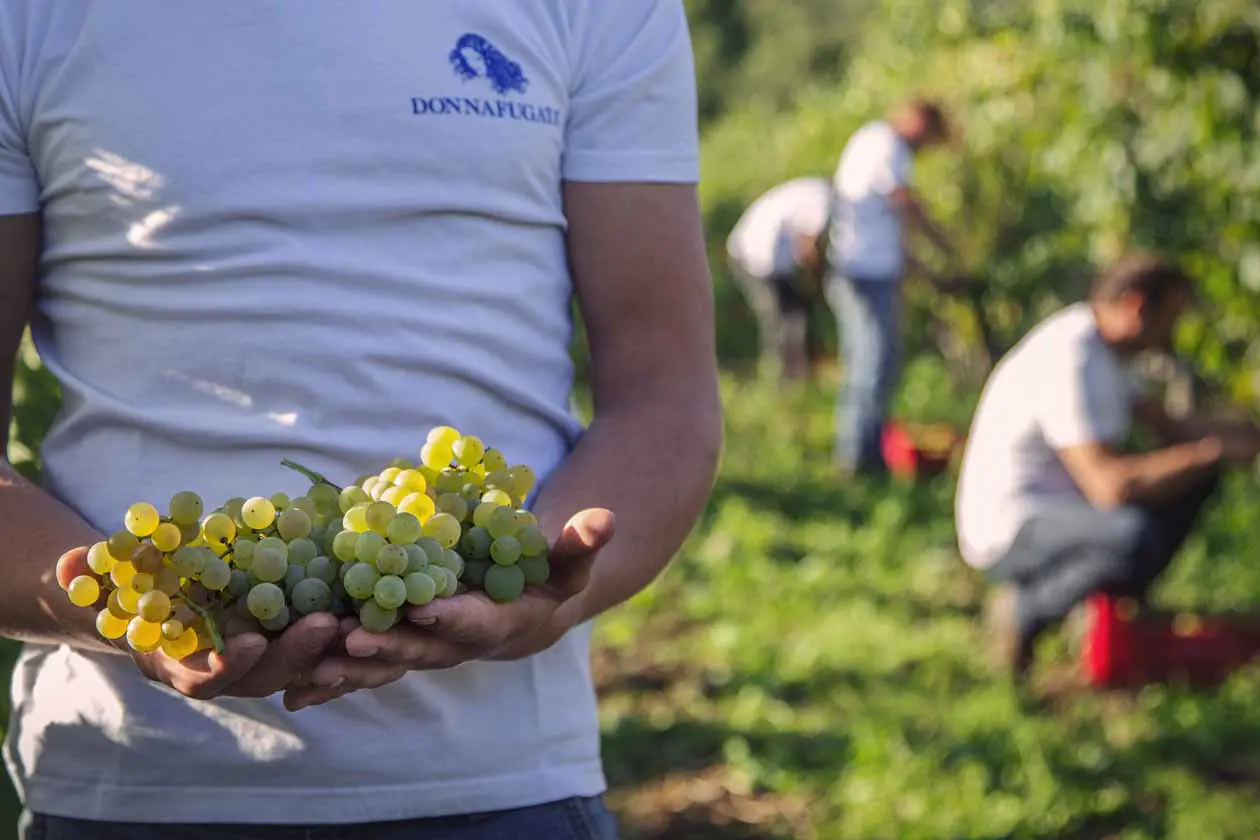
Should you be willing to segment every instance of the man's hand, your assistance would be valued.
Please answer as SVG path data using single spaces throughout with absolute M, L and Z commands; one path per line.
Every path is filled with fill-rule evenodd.
M 293 684 L 302 682 L 339 639 L 339 623 L 332 614 L 317 614 L 304 617 L 288 628 L 277 638 L 270 640 L 257 633 L 246 633 L 226 639 L 224 652 L 201 651 L 177 661 L 160 652 L 141 654 L 125 648 L 125 642 L 118 645 L 133 658 L 141 671 L 152 680 L 166 684 L 184 696 L 201 700 L 224 696 L 257 698 L 272 695 Z M 87 548 L 77 548 L 63 555 L 57 563 L 57 579 L 63 588 L 75 577 L 89 572 L 86 560 Z
M 611 511 L 593 508 L 574 515 L 549 552 L 551 576 L 545 585 L 528 587 L 519 600 L 501 605 L 479 592 L 469 592 L 418 607 L 408 608 L 401 623 L 386 633 L 376 634 L 361 629 L 353 619 L 344 620 L 345 656 L 326 657 L 311 673 L 309 684 L 286 691 L 285 706 L 293 711 L 327 702 L 359 689 L 380 687 L 396 681 L 411 671 L 449 668 L 473 660 L 516 660 L 547 649 L 578 623 L 586 619 L 579 595 L 585 590 L 596 555 L 613 537 L 615 522 Z

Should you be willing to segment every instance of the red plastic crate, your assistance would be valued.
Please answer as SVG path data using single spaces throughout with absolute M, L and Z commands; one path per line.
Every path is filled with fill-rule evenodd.
M 917 426 L 897 421 L 889 421 L 882 431 L 882 452 L 885 463 L 892 474 L 904 478 L 923 478 L 939 475 L 947 470 L 960 444 L 959 437 L 954 430 L 941 426 Z M 927 435 L 941 436 L 942 431 L 948 435 L 949 445 L 943 448 L 926 448 L 919 442 Z
M 1135 606 L 1126 600 L 1096 595 L 1087 604 L 1088 622 L 1081 651 L 1081 664 L 1086 678 L 1092 686 L 1111 688 L 1175 681 L 1202 686 L 1216 684 L 1260 654 L 1260 617 L 1151 614 L 1137 614 Z

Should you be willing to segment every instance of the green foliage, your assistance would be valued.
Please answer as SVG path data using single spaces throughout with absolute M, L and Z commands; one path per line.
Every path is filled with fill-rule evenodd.
M 8 461 L 31 480 L 38 477 L 40 465 L 40 447 L 44 436 L 61 404 L 60 388 L 56 380 L 42 364 L 28 336 L 24 339 L 16 361 L 13 395 L 14 406 L 8 436 Z
M 830 174 L 845 141 L 855 128 L 914 92 L 942 99 L 965 133 L 955 148 L 925 155 L 919 163 L 919 186 L 938 216 L 954 230 L 973 268 L 986 282 L 986 294 L 977 302 L 1001 346 L 1008 346 L 1050 309 L 1078 296 L 1091 271 L 1130 247 L 1154 247 L 1179 255 L 1202 281 L 1203 311 L 1182 330 L 1179 349 L 1239 398 L 1255 399 L 1256 372 L 1260 367 L 1260 162 L 1252 152 L 1260 111 L 1260 23 L 1250 0 L 1144 0 L 1048 0 L 1036 3 L 986 3 L 945 0 L 928 8 L 913 0 L 886 0 L 866 16 L 842 76 L 817 78 L 788 105 L 763 97 L 731 97 L 732 108 L 710 126 L 704 139 L 704 201 L 715 255 L 742 208 L 759 192 L 786 178 L 809 173 Z M 910 297 L 917 326 L 933 306 L 974 341 L 981 334 L 971 306 L 915 293 Z M 725 282 L 719 292 L 728 333 L 750 333 L 734 292 Z M 747 343 L 727 334 L 722 346 L 743 351 Z

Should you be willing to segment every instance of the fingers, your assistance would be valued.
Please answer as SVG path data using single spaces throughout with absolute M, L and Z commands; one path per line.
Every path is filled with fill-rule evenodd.
M 284 705 L 290 711 L 295 712 L 308 707 L 325 703 L 360 689 L 381 687 L 401 679 L 410 669 L 403 665 L 389 665 L 369 660 L 357 661 L 338 657 L 324 661 L 317 669 L 312 680 L 315 685 L 290 689 L 284 694 Z
M 232 695 L 255 697 L 267 696 L 303 679 L 303 675 L 314 671 L 320 659 L 340 637 L 340 626 L 337 617 L 326 613 L 317 613 L 302 618 L 267 645 L 266 649 L 249 673 L 238 680 L 229 691 Z
M 89 572 L 90 570 L 87 564 L 88 547 L 78 547 L 67 552 L 58 559 L 56 566 L 56 576 L 58 584 L 62 589 L 66 589 L 74 578 Z
M 264 655 L 268 647 L 267 640 L 259 634 L 247 633 L 227 639 L 223 653 L 210 652 L 195 654 L 181 661 L 175 661 L 161 653 L 150 654 L 146 656 L 155 678 L 169 685 L 181 694 L 194 699 L 210 699 L 226 692 L 252 670 Z
M 415 670 L 449 667 L 465 660 L 470 649 L 439 633 L 422 630 L 403 624 L 386 633 L 375 634 L 359 628 L 346 638 L 346 653 L 350 662 L 370 660 L 378 664 L 399 665 Z M 332 681 L 344 675 L 336 664 L 336 660 L 329 660 L 332 664 L 326 668 L 322 663 L 312 676 L 315 683 Z
M 569 521 L 549 552 L 549 559 L 553 562 L 563 563 L 590 559 L 613 539 L 615 528 L 615 516 L 611 511 L 601 508 L 591 508 L 577 513 Z

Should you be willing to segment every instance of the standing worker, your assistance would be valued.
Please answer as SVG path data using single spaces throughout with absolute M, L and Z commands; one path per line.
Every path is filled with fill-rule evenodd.
M 955 264 L 957 253 L 939 226 L 928 217 L 918 196 L 911 189 L 913 158 L 918 151 L 944 143 L 950 135 L 946 119 L 938 105 L 916 100 L 894 110 L 886 119 L 869 122 L 854 134 L 842 153 L 834 179 L 835 201 L 827 250 L 828 274 L 825 291 L 838 323 L 845 371 L 837 408 L 837 460 L 844 473 L 881 473 L 885 470 L 880 443 L 886 406 L 894 391 L 899 371 L 899 325 L 901 280 L 908 265 L 919 270 L 939 289 L 946 283 L 906 251 L 903 227 L 922 233 Z
M 808 372 L 807 336 L 809 313 L 818 294 L 822 261 L 817 242 L 826 228 L 831 200 L 831 186 L 825 178 L 803 177 L 785 182 L 764 193 L 749 206 L 727 239 L 728 264 L 758 322 L 760 359 L 773 365 L 778 375 L 787 380 L 798 379 Z

